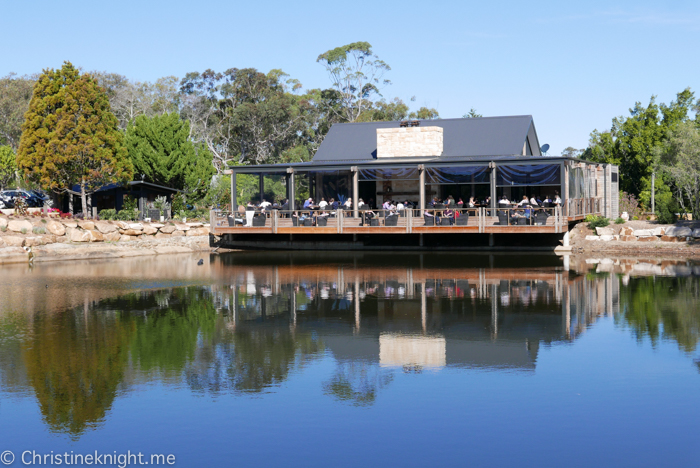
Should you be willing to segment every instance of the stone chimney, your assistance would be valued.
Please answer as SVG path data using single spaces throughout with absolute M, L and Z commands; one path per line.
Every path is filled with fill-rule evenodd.
M 377 134 L 377 158 L 403 157 L 418 156 L 441 156 L 443 151 L 443 127 L 429 126 L 427 127 L 411 127 L 389 128 L 380 128 L 376 130 Z

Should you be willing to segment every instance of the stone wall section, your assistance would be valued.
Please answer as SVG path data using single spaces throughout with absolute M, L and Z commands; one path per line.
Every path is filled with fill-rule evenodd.
M 403 157 L 420 156 L 441 156 L 443 151 L 443 128 L 427 126 L 425 127 L 415 127 L 381 128 L 376 130 L 377 134 L 377 158 Z

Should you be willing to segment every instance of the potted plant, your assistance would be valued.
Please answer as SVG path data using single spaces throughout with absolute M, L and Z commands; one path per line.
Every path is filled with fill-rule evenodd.
M 160 222 L 164 222 L 165 218 L 165 212 L 170 209 L 170 205 L 167 200 L 166 196 L 158 196 L 153 203 L 154 209 L 157 209 L 160 213 Z

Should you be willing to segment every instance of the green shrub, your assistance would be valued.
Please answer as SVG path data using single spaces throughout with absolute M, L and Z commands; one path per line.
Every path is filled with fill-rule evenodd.
M 46 229 L 42 227 L 33 227 L 32 232 L 35 234 L 46 234 Z
M 21 231 L 22 234 L 26 234 L 28 232 L 27 228 L 22 228 Z
M 47 222 L 48 221 L 44 218 L 42 218 L 41 221 L 42 223 L 46 224 Z
M 129 196 L 125 196 L 123 200 L 123 207 L 121 211 L 132 211 L 137 209 L 137 204 L 138 206 L 137 200 L 134 198 Z
M 619 217 L 615 220 L 615 224 L 624 224 L 625 222 L 625 220 L 623 218 Z
M 98 215 L 101 220 L 115 220 L 117 215 L 117 211 L 114 209 L 106 209 L 99 211 Z
M 0 229 L 0 231 L 5 232 L 7 231 L 7 226 L 1 226 Z
M 123 209 L 116 213 L 115 219 L 117 220 L 126 221 L 133 221 L 137 219 L 138 215 L 138 211 L 134 209 Z
M 598 227 L 605 227 L 609 225 L 610 221 L 609 219 L 601 216 L 593 215 L 587 215 L 584 221 L 588 223 L 589 228 L 594 229 Z

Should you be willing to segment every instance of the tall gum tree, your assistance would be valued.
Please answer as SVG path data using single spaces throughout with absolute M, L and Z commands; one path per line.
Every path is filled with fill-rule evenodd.
M 87 204 L 87 197 L 106 184 L 125 182 L 132 178 L 133 169 L 122 141 L 124 137 L 118 129 L 118 121 L 111 111 L 107 96 L 104 91 L 90 75 L 81 75 L 70 62 L 65 62 L 60 70 L 45 70 L 36 83 L 29 109 L 25 116 L 17 159 L 18 166 L 29 180 L 36 182 L 42 187 L 60 193 L 70 192 L 77 184 L 81 198 L 84 217 L 90 217 Z

